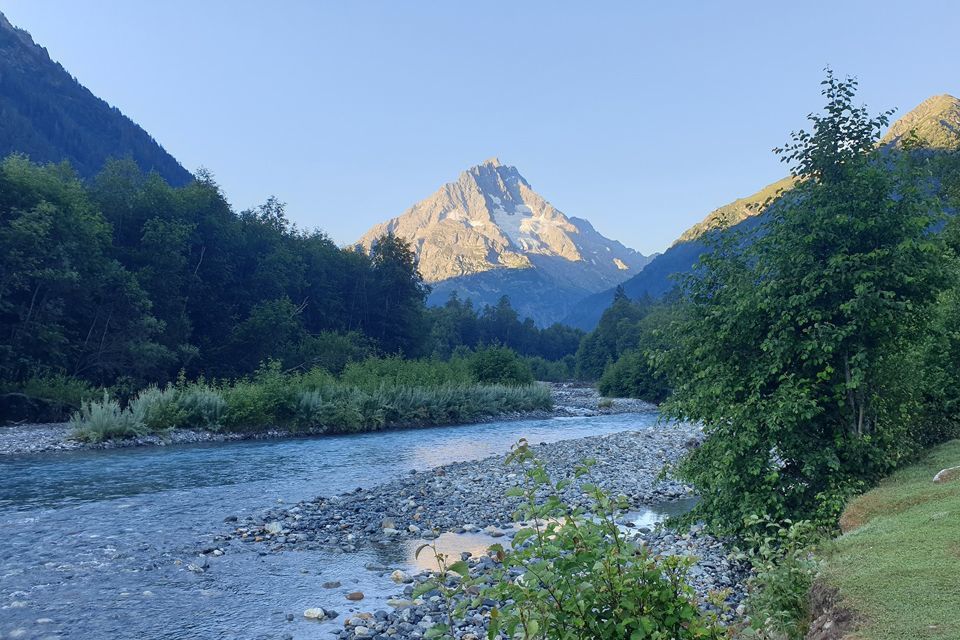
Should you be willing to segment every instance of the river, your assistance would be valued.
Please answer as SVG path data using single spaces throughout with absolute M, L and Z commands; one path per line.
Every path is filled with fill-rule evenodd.
M 658 414 L 648 413 L 516 421 L 326 437 L 84 451 L 0 458 L 0 638 L 324 638 L 338 621 L 316 622 L 302 618 L 305 608 L 322 607 L 348 612 L 344 591 L 362 590 L 367 598 L 353 608 L 373 611 L 399 589 L 381 574 L 364 568 L 369 563 L 415 569 L 409 543 L 398 542 L 394 549 L 352 553 L 293 551 L 269 554 L 255 544 L 212 560 L 207 572 L 197 574 L 186 569 L 199 547 L 215 533 L 229 531 L 224 518 L 252 513 L 273 506 L 373 485 L 410 471 L 503 453 L 522 436 L 535 444 L 656 426 Z M 443 540 L 449 550 L 479 550 L 485 541 L 475 536 Z M 643 521 L 657 521 L 665 512 L 655 507 L 637 516 Z M 340 580 L 343 589 L 324 589 L 322 583 Z

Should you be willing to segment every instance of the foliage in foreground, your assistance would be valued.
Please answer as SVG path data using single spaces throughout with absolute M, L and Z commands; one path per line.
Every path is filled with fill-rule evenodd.
M 594 640 L 598 639 L 663 640 L 717 640 L 729 636 L 712 614 L 702 613 L 686 580 L 688 562 L 674 556 L 658 560 L 624 536 L 616 524 L 616 512 L 627 505 L 604 494 L 598 487 L 584 483 L 581 488 L 592 498 L 588 510 L 567 506 L 559 496 L 571 480 L 553 482 L 542 462 L 536 459 L 523 439 L 506 459 L 517 467 L 525 482 L 508 493 L 525 499 L 516 519 L 530 522 L 530 526 L 519 530 L 513 539 L 511 551 L 494 544 L 489 550 L 500 563 L 489 586 L 483 586 L 475 600 L 469 594 L 478 592 L 478 586 L 487 584 L 484 577 L 471 578 L 467 562 L 453 562 L 428 544 L 418 550 L 432 549 L 441 568 L 436 580 L 419 586 L 415 596 L 439 588 L 449 606 L 449 620 L 430 629 L 425 637 L 446 637 L 468 605 L 490 598 L 502 604 L 491 612 L 488 637 L 530 640 Z M 576 479 L 588 473 L 589 461 L 576 471 Z
M 822 534 L 808 521 L 795 522 L 788 520 L 779 523 L 755 516 L 747 519 L 745 525 L 750 532 L 744 536 L 745 551 L 739 553 L 739 559 L 748 560 L 752 568 L 752 574 L 748 581 L 748 597 L 745 603 L 750 625 L 742 634 L 743 639 L 772 640 L 804 640 L 810 621 L 810 589 L 817 573 L 819 564 L 814 555 L 814 547 Z
M 680 475 L 695 486 L 702 497 L 692 517 L 702 517 L 719 533 L 743 534 L 745 517 L 764 513 L 774 520 L 807 519 L 833 527 L 847 499 L 914 454 L 925 439 L 916 431 L 925 411 L 921 378 L 901 375 L 929 327 L 932 306 L 954 272 L 953 259 L 934 230 L 940 203 L 931 197 L 923 163 L 875 151 L 875 143 L 887 116 L 871 117 L 853 102 L 856 84 L 829 76 L 825 82 L 826 114 L 812 116 L 813 132 L 799 132 L 782 155 L 793 164 L 799 186 L 768 209 L 762 231 L 747 239 L 726 232 L 685 284 L 688 301 L 684 315 L 673 326 L 673 347 L 657 356 L 675 386 L 665 412 L 673 418 L 702 423 L 708 438 L 679 466 Z
M 304 374 L 282 372 L 276 361 L 262 367 L 254 377 L 228 383 L 187 382 L 183 379 L 163 387 L 148 387 L 132 397 L 125 408 L 107 393 L 100 401 L 87 401 L 71 420 L 76 438 L 96 442 L 107 439 L 137 436 L 181 427 L 239 432 L 278 428 L 315 433 L 347 433 L 401 426 L 419 426 L 468 422 L 502 413 L 549 409 L 552 401 L 549 389 L 538 385 L 479 384 L 466 374 L 469 365 L 461 363 L 403 361 L 396 359 L 371 361 L 347 368 L 340 380 L 320 368 Z

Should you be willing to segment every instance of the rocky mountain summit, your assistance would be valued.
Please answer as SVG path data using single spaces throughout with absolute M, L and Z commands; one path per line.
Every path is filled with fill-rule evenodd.
M 883 138 L 881 144 L 898 145 L 907 139 L 912 138 L 919 144 L 927 148 L 943 150 L 956 150 L 960 144 L 960 99 L 948 94 L 943 94 L 928 98 L 915 108 L 894 122 Z
M 521 312 L 542 323 L 558 319 L 568 304 L 585 295 L 614 286 L 636 274 L 649 262 L 650 258 L 603 236 L 585 219 L 566 216 L 535 191 L 515 167 L 504 165 L 494 157 L 463 172 L 456 181 L 445 184 L 431 196 L 415 204 L 399 216 L 374 226 L 358 242 L 367 250 L 380 235 L 391 233 L 410 242 L 417 254 L 420 270 L 427 282 L 435 285 L 434 300 L 441 302 L 454 290 L 478 304 L 492 303 L 505 294 Z

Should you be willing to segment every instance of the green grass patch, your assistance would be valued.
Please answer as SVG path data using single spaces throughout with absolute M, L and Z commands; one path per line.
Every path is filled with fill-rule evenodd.
M 953 640 L 960 638 L 960 479 L 936 485 L 931 480 L 940 469 L 960 465 L 960 440 L 954 440 L 931 450 L 918 462 L 895 473 L 876 488 L 852 501 L 846 509 L 842 522 L 845 533 L 824 552 L 823 576 L 829 584 L 838 588 L 845 604 L 859 614 L 860 625 L 856 637 L 862 640 L 942 639 Z

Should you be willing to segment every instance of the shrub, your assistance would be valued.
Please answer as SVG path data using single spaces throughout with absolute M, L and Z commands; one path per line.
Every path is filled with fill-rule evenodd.
M 475 381 L 486 384 L 524 385 L 531 384 L 534 380 L 531 371 L 526 362 L 511 349 L 497 345 L 477 349 L 469 358 L 468 362 L 470 371 Z
M 136 415 L 137 433 L 158 431 L 183 426 L 215 430 L 228 429 L 238 431 L 277 427 L 324 432 L 348 433 L 389 427 L 459 423 L 506 412 L 548 409 L 553 401 L 549 389 L 539 386 L 481 385 L 471 382 L 466 362 L 405 361 L 389 358 L 350 365 L 340 381 L 319 367 L 304 374 L 284 373 L 276 361 L 263 365 L 253 378 L 215 386 L 200 380 L 189 384 L 181 377 L 177 384 L 162 388 L 148 387 L 132 398 L 126 411 L 120 411 L 119 401 L 111 400 L 110 407 L 116 405 L 117 421 Z M 118 427 L 94 430 L 101 438 L 122 437 L 124 430 Z M 413 384 L 422 371 L 427 386 Z M 86 424 L 89 420 L 79 416 L 77 425 Z M 112 409 L 101 407 L 97 409 L 110 415 Z
M 216 431 L 222 428 L 227 406 L 224 397 L 218 389 L 211 387 L 201 381 L 189 385 L 182 389 L 179 396 L 180 407 L 183 413 L 182 422 L 184 426 L 188 427 L 206 429 Z
M 161 389 L 153 385 L 140 391 L 127 405 L 132 413 L 141 416 L 146 430 L 154 432 L 171 429 L 182 426 L 186 414 L 180 399 L 181 391 L 170 384 Z
M 607 396 L 636 398 L 656 404 L 663 402 L 669 396 L 669 388 L 666 379 L 651 367 L 648 358 L 640 351 L 633 350 L 626 352 L 615 361 L 607 365 L 599 381 L 598 386 L 600 393 Z
M 738 554 L 740 558 L 748 560 L 752 567 L 752 574 L 748 581 L 747 613 L 750 619 L 750 628 L 744 632 L 744 637 L 768 640 L 802 640 L 805 636 L 810 622 L 809 593 L 819 566 L 811 550 L 820 535 L 809 521 L 794 522 L 787 520 L 778 523 L 766 518 L 752 517 L 747 520 L 745 537 L 746 551 Z
M 244 430 L 261 428 L 271 426 L 292 426 L 295 417 L 299 392 L 299 381 L 296 376 L 282 373 L 279 362 L 271 361 L 260 367 L 253 379 L 239 381 L 231 387 L 225 388 L 224 397 L 226 408 L 223 418 L 223 423 L 226 428 L 234 430 Z
M 339 375 L 349 363 L 361 361 L 371 356 L 374 350 L 371 340 L 362 334 L 354 332 L 343 334 L 331 332 L 322 332 L 316 335 L 308 336 L 303 340 L 294 353 L 288 355 L 284 360 L 287 366 L 298 366 L 304 369 L 317 368 Z
M 108 439 L 134 437 L 147 434 L 148 430 L 144 422 L 142 412 L 139 407 L 122 409 L 118 401 L 110 397 L 108 393 L 104 392 L 102 399 L 98 401 L 88 400 L 82 403 L 81 408 L 72 416 L 70 423 L 73 430 L 73 436 L 77 439 L 89 442 L 101 442 Z

